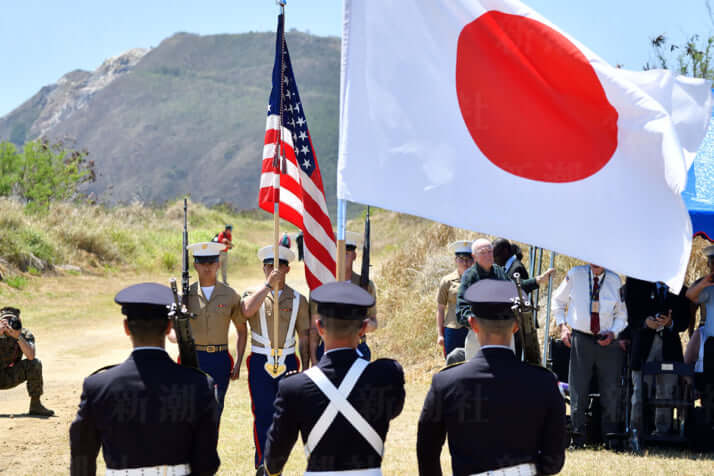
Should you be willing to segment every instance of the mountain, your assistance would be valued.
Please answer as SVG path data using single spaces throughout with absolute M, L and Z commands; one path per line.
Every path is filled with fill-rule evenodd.
M 55 84 L 44 87 L 30 99 L 0 120 L 0 140 L 9 140 L 19 145 L 29 140 L 41 137 L 74 141 L 75 147 L 88 149 L 97 171 L 97 181 L 87 188 L 105 203 L 127 202 L 136 199 L 146 202 L 162 202 L 190 192 L 193 199 L 209 205 L 226 202 L 240 209 L 256 208 L 266 115 L 275 45 L 275 33 L 252 33 L 203 36 L 179 32 L 152 49 L 134 49 L 106 61 L 94 72 L 77 70 L 66 74 Z M 291 30 L 287 36 L 294 72 L 320 166 L 330 206 L 334 210 L 338 130 L 340 41 L 337 37 L 319 37 Z

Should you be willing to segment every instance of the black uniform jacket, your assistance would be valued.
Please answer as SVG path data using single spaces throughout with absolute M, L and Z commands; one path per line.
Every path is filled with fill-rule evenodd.
M 525 292 L 530 292 L 534 290 L 540 288 L 535 279 L 531 279 L 526 268 L 522 262 L 517 257 L 509 267 L 506 271 L 507 277 L 515 282 L 514 275 L 518 273 L 521 280 L 522 287 Z
M 273 422 L 268 432 L 265 456 L 266 469 L 274 474 L 283 468 L 300 432 L 304 443 L 313 427 L 328 406 L 329 400 L 307 375 L 299 373 L 283 379 L 279 384 L 279 390 L 276 398 Z M 393 359 L 379 359 L 369 364 L 346 399 L 366 420 L 384 441 L 386 437 L 390 421 L 401 413 L 405 399 L 404 376 L 401 366 Z M 316 471 L 362 469 L 380 467 L 382 458 L 345 418 L 339 413 L 309 457 L 307 471 Z M 317 366 L 337 389 L 347 372 L 358 356 L 354 349 L 344 349 L 325 353 Z
M 644 325 L 646 318 L 666 311 L 659 308 L 656 299 L 656 283 L 650 282 L 628 277 L 624 286 L 624 295 L 628 316 L 628 327 L 620 333 L 619 338 L 632 339 L 632 361 L 631 365 L 633 370 L 641 370 L 650 352 L 656 331 Z M 690 305 L 685 295 L 687 288 L 683 288 L 679 295 L 668 292 L 665 302 L 665 307 L 672 310 L 672 316 L 673 324 L 671 328 L 666 328 L 661 331 L 663 346 L 663 361 L 683 361 L 683 352 L 679 334 L 688 328 L 690 316 Z
M 216 448 L 218 435 L 218 409 L 213 379 L 200 371 L 176 365 L 165 351 L 157 349 L 135 350 L 125 362 L 85 379 L 78 412 L 70 428 L 71 456 L 71 475 L 96 474 L 96 458 L 101 444 L 107 469 L 124 469 L 189 463 L 193 474 L 215 474 L 220 463 Z
M 520 362 L 509 348 L 492 347 L 480 350 L 470 361 L 447 368 L 435 375 L 425 401 L 418 427 L 417 448 L 419 474 L 423 476 L 441 475 L 440 454 L 447 433 L 452 463 L 452 471 L 455 476 L 468 475 L 526 463 L 535 463 L 539 474 L 555 474 L 562 468 L 565 458 L 566 425 L 564 401 L 559 392 L 554 374 L 544 368 Z

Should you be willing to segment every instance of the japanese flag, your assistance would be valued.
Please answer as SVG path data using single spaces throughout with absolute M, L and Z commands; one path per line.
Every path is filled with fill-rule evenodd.
M 680 195 L 685 185 L 687 171 L 706 132 L 711 111 L 710 83 L 672 75 L 669 71 L 636 72 L 617 69 L 519 1 L 510 0 L 345 0 L 342 60 L 340 143 L 337 197 L 429 218 L 444 223 L 529 243 L 607 267 L 625 275 L 653 281 L 664 281 L 677 290 L 682 284 L 691 247 L 691 224 Z

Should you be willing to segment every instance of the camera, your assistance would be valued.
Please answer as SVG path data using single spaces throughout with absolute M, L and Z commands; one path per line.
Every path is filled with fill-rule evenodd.
M 10 307 L 5 307 L 0 310 L 0 319 L 4 319 L 7 320 L 9 327 L 14 330 L 18 330 L 22 329 L 22 324 L 20 318 L 20 310 L 16 308 Z
M 669 311 L 667 304 L 668 291 L 668 287 L 663 283 L 657 283 L 657 285 L 652 292 L 652 297 L 654 301 L 655 306 L 657 310 L 656 315 L 658 317 L 663 316 L 667 316 Z

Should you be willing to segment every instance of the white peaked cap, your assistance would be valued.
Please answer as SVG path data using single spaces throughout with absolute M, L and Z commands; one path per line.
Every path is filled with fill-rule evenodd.
M 201 257 L 218 256 L 221 251 L 225 249 L 226 245 L 222 243 L 208 242 L 199 242 L 187 246 L 187 249 L 192 252 L 194 257 Z
M 448 245 L 454 254 L 458 254 L 463 253 L 471 254 L 472 252 L 471 245 L 472 247 L 472 241 L 468 240 L 460 240 L 451 243 Z
M 360 243 L 362 240 L 362 234 L 360 233 L 355 232 L 351 231 L 345 231 L 345 245 L 348 246 L 353 246 L 358 247 Z
M 258 257 L 261 262 L 263 262 L 268 259 L 274 259 L 274 245 L 269 245 L 262 248 L 258 251 Z M 288 263 L 294 261 L 296 255 L 288 248 L 283 246 L 279 246 L 279 260 L 287 261 Z

